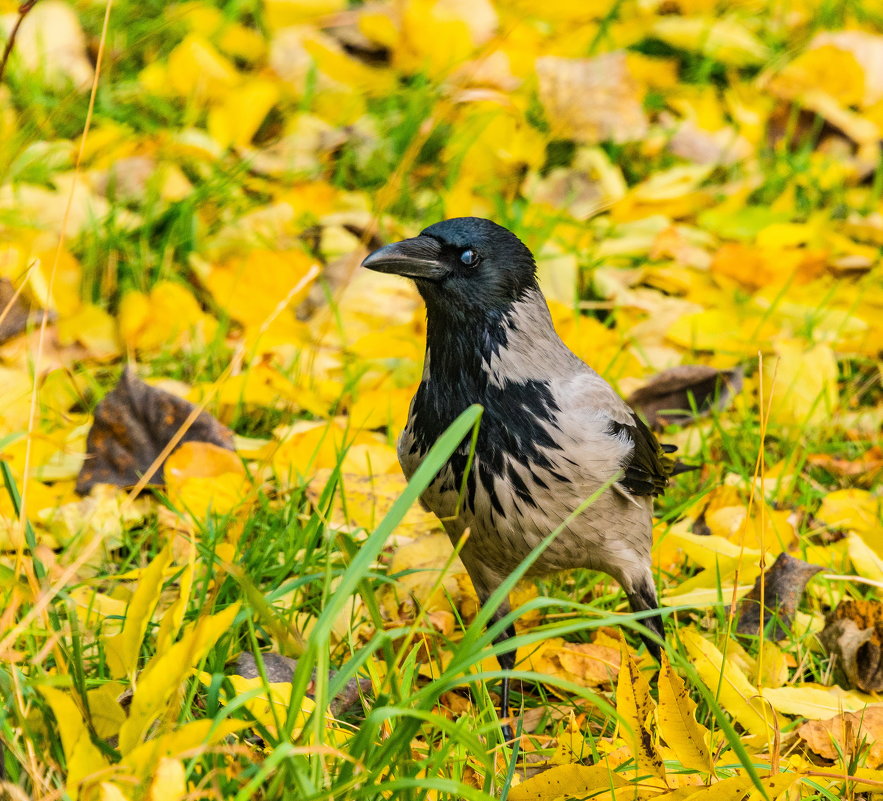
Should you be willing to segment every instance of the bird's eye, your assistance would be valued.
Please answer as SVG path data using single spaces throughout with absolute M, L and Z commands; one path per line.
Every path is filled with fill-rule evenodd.
M 470 249 L 467 249 L 462 252 L 460 256 L 461 261 L 464 265 L 473 266 L 479 262 L 480 258 L 476 252 Z

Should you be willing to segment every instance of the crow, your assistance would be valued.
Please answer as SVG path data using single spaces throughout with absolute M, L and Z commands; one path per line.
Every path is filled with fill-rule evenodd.
M 557 334 L 536 277 L 536 263 L 529 249 L 509 230 L 487 219 L 463 217 L 432 224 L 415 237 L 381 247 L 362 261 L 364 267 L 413 279 L 427 309 L 426 353 L 422 379 L 410 407 L 408 420 L 397 446 L 403 473 L 410 479 L 431 446 L 460 413 L 474 403 L 484 407 L 470 470 L 466 471 L 472 445 L 468 437 L 439 472 L 421 498 L 426 507 L 438 516 L 454 544 L 469 530 L 460 555 L 482 604 L 525 557 L 596 491 L 608 487 L 592 504 L 566 524 L 530 568 L 527 575 L 543 575 L 574 568 L 588 568 L 609 574 L 622 586 L 634 612 L 659 609 L 650 560 L 653 497 L 662 493 L 675 469 L 671 446 L 662 447 L 645 424 L 601 376 L 569 350 Z M 647 616 L 641 621 L 655 636 L 643 637 L 648 649 L 658 661 L 664 633 L 659 616 Z M 504 673 L 501 691 L 501 716 L 509 717 L 509 682 Z M 502 669 L 508 673 L 515 666 L 515 653 L 511 650 L 497 655 Z M 506 602 L 494 611 L 495 622 L 511 612 Z M 497 643 L 515 636 L 511 624 Z M 503 735 L 511 740 L 511 730 L 506 724 Z

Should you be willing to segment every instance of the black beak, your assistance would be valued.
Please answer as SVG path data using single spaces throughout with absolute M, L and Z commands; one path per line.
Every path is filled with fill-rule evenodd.
M 449 273 L 449 269 L 442 260 L 442 248 L 439 242 L 430 237 L 423 235 L 387 245 L 373 252 L 362 262 L 362 266 L 375 271 L 396 274 L 414 279 L 437 281 L 443 278 Z

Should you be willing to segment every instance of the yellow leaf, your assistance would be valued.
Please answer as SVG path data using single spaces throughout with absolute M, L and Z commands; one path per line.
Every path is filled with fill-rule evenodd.
M 188 791 L 186 775 L 183 764 L 178 760 L 165 757 L 159 761 L 147 791 L 146 801 L 179 801 L 185 797 Z
M 169 456 L 164 467 L 169 500 L 179 510 L 186 511 L 197 519 L 203 519 L 210 513 L 223 515 L 234 511 L 247 501 L 250 495 L 250 483 L 241 460 L 235 452 L 207 442 L 185 442 Z
M 464 594 L 462 589 L 463 585 L 458 577 L 465 575 L 466 570 L 459 558 L 452 559 L 453 550 L 448 534 L 441 532 L 433 532 L 396 548 L 389 565 L 390 575 L 399 575 L 394 590 L 397 597 L 412 597 L 424 610 L 450 609 L 450 599 L 458 606 Z M 439 572 L 450 562 L 447 572 L 442 576 Z M 438 583 L 438 589 L 431 595 L 432 590 Z
M 194 333 L 199 333 L 203 342 L 210 341 L 218 324 L 212 318 L 203 312 L 193 295 L 180 283 L 169 281 L 159 281 L 148 294 L 136 291 L 125 294 L 120 303 L 118 318 L 121 337 L 128 347 L 139 350 L 152 350 L 180 346 L 188 343 L 188 338 Z
M 881 515 L 883 511 L 880 500 L 867 490 L 856 488 L 849 488 L 828 493 L 823 499 L 821 506 L 816 515 L 817 519 L 834 529 L 840 529 L 855 532 L 861 535 L 871 535 L 869 542 L 880 541 L 880 555 L 883 556 L 883 539 L 880 539 Z
M 242 730 L 247 725 L 242 721 L 205 719 L 188 722 L 168 733 L 155 737 L 136 747 L 124 755 L 120 763 L 142 781 L 146 781 L 154 772 L 156 764 L 163 758 L 182 758 L 198 749 L 204 749 L 224 740 L 228 735 Z
M 117 735 L 121 726 L 126 718 L 126 714 L 118 700 L 125 690 L 125 686 L 118 682 L 105 682 L 99 687 L 88 691 L 88 702 L 91 721 L 99 737 L 106 739 Z
M 667 787 L 665 770 L 655 737 L 657 731 L 656 718 L 656 705 L 651 696 L 648 682 L 639 669 L 626 643 L 622 639 L 621 646 L 621 663 L 616 689 L 616 706 L 620 736 L 630 742 L 636 760 L 636 770 L 642 774 L 652 774 L 662 780 L 661 782 L 647 781 L 654 786 Z
M 113 317 L 103 309 L 93 304 L 86 304 L 72 315 L 61 318 L 57 325 L 59 343 L 66 346 L 78 341 L 87 349 L 93 358 L 101 360 L 113 358 L 120 354 L 120 346 L 116 323 Z
M 679 801 L 743 801 L 747 799 L 761 798 L 755 786 L 751 776 L 741 774 L 727 778 L 691 793 L 687 793 L 679 797 Z M 761 779 L 761 783 L 764 787 L 770 801 L 777 798 L 792 788 L 802 777 L 800 773 L 792 772 L 778 774 Z M 660 801 L 665 797 L 660 796 Z
M 101 782 L 99 786 L 99 795 L 100 801 L 129 801 L 129 799 L 116 785 L 109 782 Z
M 681 638 L 701 679 L 713 694 L 720 685 L 718 696 L 719 703 L 741 725 L 749 732 L 762 740 L 764 744 L 773 742 L 773 733 L 766 705 L 757 698 L 758 692 L 750 683 L 744 673 L 728 659 L 725 663 L 722 653 L 709 641 L 692 629 L 681 629 Z
M 407 483 L 396 462 L 389 464 L 395 472 L 381 473 L 342 473 L 334 507 L 328 516 L 332 526 L 351 525 L 371 530 L 379 523 L 405 489 Z M 415 503 L 395 529 L 398 537 L 420 537 L 441 528 L 435 515 Z M 307 494 L 311 501 L 317 505 L 332 473 L 330 469 L 319 470 L 308 485 Z M 446 552 L 450 553 L 450 542 Z
M 839 404 L 837 362 L 830 346 L 820 344 L 810 347 L 799 341 L 789 340 L 780 340 L 775 343 L 775 357 L 763 360 L 763 402 L 769 410 L 769 422 L 774 425 L 814 426 L 829 421 Z
M 195 570 L 194 556 L 195 547 L 191 539 L 190 543 L 190 560 L 184 569 L 178 581 L 178 597 L 165 612 L 161 620 L 156 640 L 156 652 L 161 653 L 171 646 L 181 627 L 190 597 Z
M 492 34 L 497 22 L 496 13 L 489 0 L 412 0 L 402 8 L 400 23 L 401 37 L 393 50 L 393 64 L 405 73 L 422 72 L 439 78 L 468 59 L 479 43 Z
M 775 326 L 769 321 L 763 321 L 760 311 L 712 308 L 704 311 L 681 315 L 666 331 L 666 337 L 676 344 L 687 349 L 727 353 L 735 355 L 745 355 L 756 356 L 758 351 L 767 349 L 769 343 L 777 333 Z
M 684 767 L 706 773 L 713 772 L 713 762 L 708 747 L 710 736 L 708 730 L 696 721 L 696 704 L 688 693 L 682 680 L 673 669 L 664 653 L 658 682 L 659 692 L 658 718 L 660 735 L 674 752 L 678 760 Z
M 618 647 L 600 643 L 571 643 L 556 637 L 546 639 L 539 645 L 526 649 L 526 669 L 542 674 L 563 679 L 585 687 L 611 686 L 620 668 L 621 655 Z M 559 692 L 553 686 L 549 688 L 554 692 Z M 519 651 L 519 659 L 523 658 Z
M 196 34 L 189 34 L 169 55 L 165 78 L 166 90 L 185 98 L 191 99 L 200 104 L 216 101 L 223 101 L 227 96 L 228 92 L 238 84 L 240 77 L 232 63 L 225 58 L 204 38 Z
M 860 535 L 853 533 L 848 536 L 848 554 L 854 568 L 859 575 L 877 582 L 883 582 L 883 558 L 877 552 L 872 549 Z
M 107 768 L 108 764 L 106 757 L 92 742 L 81 710 L 69 693 L 50 687 L 38 687 L 39 691 L 47 701 L 55 717 L 65 756 L 67 768 L 66 789 L 72 799 L 76 800 L 82 783 L 86 778 Z
M 567 726 L 558 734 L 556 749 L 549 761 L 551 765 L 564 765 L 578 763 L 590 757 L 591 752 L 573 710 L 571 709 Z
M 119 747 L 123 754 L 130 752 L 145 739 L 153 722 L 165 713 L 176 692 L 194 665 L 198 664 L 219 637 L 229 629 L 239 609 L 239 604 L 234 604 L 218 614 L 202 617 L 185 632 L 181 639 L 164 652 L 155 654 L 138 678 L 138 684 L 131 703 L 129 717 L 120 730 Z
M 799 716 L 814 720 L 826 720 L 844 712 L 859 712 L 874 701 L 873 697 L 854 691 L 842 690 L 838 685 L 826 686 L 808 683 L 795 686 L 777 687 L 764 687 L 760 689 L 761 694 L 777 712 L 787 715 Z
M 276 84 L 264 79 L 253 79 L 239 87 L 231 89 L 224 97 L 221 103 L 215 106 L 210 110 L 207 124 L 209 133 L 221 147 L 243 148 L 249 144 L 269 112 L 277 102 L 280 93 Z
M 776 92 L 792 99 L 812 90 L 824 92 L 845 106 L 859 105 L 862 101 L 865 93 L 865 72 L 853 53 L 830 44 L 806 50 L 785 66 L 772 81 L 771 88 Z
M 30 400 L 33 389 L 33 379 L 26 371 L 9 368 L 0 365 L 0 383 L 3 387 L 3 403 L 0 407 L 0 420 L 3 430 L 11 432 L 27 429 L 30 410 Z
M 591 796 L 629 785 L 628 780 L 605 763 L 589 766 L 572 764 L 553 767 L 527 779 L 517 785 L 511 787 L 507 797 L 508 801 L 556 801 L 560 799 Z
M 290 711 L 292 685 L 288 682 L 270 682 L 265 684 L 260 676 L 248 679 L 238 675 L 232 675 L 227 677 L 237 695 L 227 701 L 229 702 L 240 695 L 247 693 L 252 697 L 243 704 L 259 723 L 272 732 L 276 732 L 276 721 L 284 722 Z M 315 704 L 311 698 L 304 696 L 300 710 L 296 714 L 291 736 L 297 738 L 307 720 L 315 710 Z M 211 679 L 209 674 L 201 673 L 198 677 L 203 684 L 210 685 Z
M 733 19 L 692 16 L 669 16 L 658 17 L 650 29 L 652 35 L 677 48 L 699 51 L 708 57 L 726 64 L 737 67 L 763 64 L 769 60 L 770 52 L 766 45 L 762 42 L 742 24 Z
M 267 23 L 271 29 L 275 30 L 292 26 L 317 22 L 320 18 L 344 11 L 347 7 L 347 0 L 264 0 L 263 5 Z
M 346 85 L 355 91 L 372 96 L 384 96 L 396 91 L 397 79 L 391 72 L 367 66 L 348 55 L 331 37 L 313 35 L 303 38 L 303 47 L 312 56 L 319 71 L 334 80 Z
M 268 250 L 261 248 L 250 248 L 245 255 L 212 269 L 205 279 L 205 284 L 219 306 L 233 319 L 248 327 L 258 328 L 267 322 L 277 310 L 278 306 L 303 279 L 316 264 L 316 259 L 301 250 Z M 311 286 L 311 281 L 289 299 L 288 306 L 294 306 L 305 298 Z
M 104 638 L 105 653 L 109 669 L 114 678 L 132 677 L 136 669 L 141 645 L 153 612 L 160 597 L 160 592 L 164 579 L 164 571 L 171 561 L 171 548 L 167 546 L 157 555 L 143 573 L 126 611 L 126 620 L 122 631 L 118 634 Z
M 766 688 L 777 688 L 782 686 L 787 682 L 789 677 L 788 656 L 778 644 L 770 640 L 763 639 L 761 645 L 761 652 L 757 659 L 756 683 L 760 686 Z

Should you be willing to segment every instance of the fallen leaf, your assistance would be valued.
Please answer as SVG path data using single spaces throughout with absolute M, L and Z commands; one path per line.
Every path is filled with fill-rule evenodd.
M 867 489 L 849 488 L 828 493 L 823 499 L 815 518 L 832 528 L 854 532 L 861 535 L 872 535 L 871 541 L 878 540 L 880 529 L 881 500 Z M 883 545 L 880 554 L 883 558 Z
M 826 759 L 838 762 L 842 760 L 848 765 L 861 754 L 861 763 L 865 768 L 874 769 L 883 766 L 883 705 L 872 705 L 859 712 L 841 714 L 824 721 L 815 720 L 804 723 L 796 730 L 799 736 L 813 752 Z
M 629 742 L 635 757 L 635 769 L 644 776 L 651 775 L 659 778 L 659 782 L 648 779 L 642 780 L 653 786 L 667 787 L 666 773 L 656 738 L 658 727 L 656 720 L 656 705 L 651 696 L 648 682 L 639 669 L 624 639 L 621 642 L 621 663 L 616 689 L 616 710 L 620 725 L 620 735 Z
M 65 780 L 65 786 L 68 794 L 76 801 L 83 779 L 109 767 L 105 756 L 92 741 L 80 708 L 70 693 L 57 688 L 46 686 L 38 688 L 55 716 L 66 761 L 67 773 Z
M 785 638 L 808 581 L 823 568 L 817 565 L 810 564 L 781 552 L 775 562 L 762 577 L 758 577 L 750 593 L 741 600 L 738 610 L 737 633 L 745 635 L 760 635 L 761 603 L 763 606 L 763 629 L 771 640 L 780 640 Z
M 119 765 L 146 783 L 153 776 L 157 763 L 164 758 L 192 758 L 194 753 L 223 741 L 231 735 L 242 730 L 246 725 L 242 720 L 227 720 L 203 719 L 188 722 L 169 732 L 152 738 L 124 754 Z
M 843 690 L 836 685 L 828 686 L 807 683 L 794 686 L 764 687 L 760 688 L 760 694 L 776 711 L 786 715 L 799 716 L 814 720 L 824 720 L 842 712 L 857 712 L 864 709 L 874 698 L 854 691 Z
M 234 603 L 218 614 L 202 616 L 185 631 L 184 635 L 165 652 L 155 654 L 140 673 L 131 704 L 128 718 L 121 728 L 119 738 L 119 749 L 124 755 L 143 743 L 148 736 L 151 724 L 165 712 L 173 701 L 181 683 L 221 636 L 228 631 L 239 609 L 239 603 Z
M 651 27 L 651 34 L 674 47 L 697 51 L 710 58 L 737 67 L 763 64 L 770 58 L 770 52 L 767 46 L 762 42 L 744 25 L 732 18 L 712 18 L 697 16 L 682 16 L 666 15 L 655 20 Z
M 631 76 L 625 52 L 615 52 L 588 59 L 576 59 L 548 56 L 537 59 L 536 66 L 540 97 L 552 130 L 553 138 L 570 139 L 589 144 L 611 141 L 619 143 L 638 140 L 646 135 L 649 125 L 641 103 L 637 84 Z
M 866 450 L 861 456 L 855 459 L 849 459 L 828 453 L 811 454 L 807 456 L 807 462 L 812 466 L 821 468 L 835 476 L 853 478 L 864 485 L 871 485 L 878 479 L 883 471 L 883 447 L 876 445 Z
M 527 669 L 542 674 L 564 679 L 584 687 L 596 687 L 611 686 L 621 666 L 621 655 L 619 649 L 609 645 L 594 643 L 572 643 L 559 638 L 549 638 L 528 653 Z
M 510 788 L 507 801 L 555 801 L 559 799 L 592 796 L 629 785 L 628 780 L 609 765 L 603 763 L 598 765 L 590 766 L 571 764 L 552 767 Z
M 16 289 L 10 280 L 6 278 L 0 278 L 0 345 L 25 330 L 29 324 L 38 325 L 44 313 L 33 314 L 28 306 L 20 295 L 16 295 Z
M 191 441 L 184 442 L 169 456 L 164 465 L 164 474 L 169 500 L 176 509 L 187 512 L 197 519 L 204 519 L 210 512 L 220 515 L 226 515 L 243 506 L 251 496 L 251 485 L 240 457 L 228 447 L 221 447 L 210 442 Z
M 827 651 L 837 658 L 838 667 L 843 671 L 851 685 L 866 692 L 883 692 L 883 601 L 845 599 L 839 603 L 830 616 L 820 638 Z
M 775 358 L 764 358 L 762 371 L 763 385 L 763 402 L 769 410 L 770 425 L 797 426 L 802 427 L 818 425 L 829 420 L 839 404 L 837 363 L 833 351 L 828 345 L 820 344 L 808 347 L 805 343 L 795 340 L 780 340 L 775 343 Z
M 768 743 L 773 743 L 773 732 L 770 719 L 763 703 L 757 696 L 757 689 L 752 685 L 743 671 L 730 659 L 724 659 L 724 654 L 712 643 L 692 629 L 682 629 L 681 638 L 695 667 L 700 678 L 713 693 L 716 689 L 719 702 L 733 717 L 744 728 L 758 740 Z
M 87 439 L 87 459 L 77 479 L 76 492 L 86 495 L 98 482 L 126 487 L 135 485 L 186 420 L 195 407 L 187 401 L 164 391 L 151 387 L 137 378 L 131 367 L 126 367 L 116 387 L 96 406 L 94 422 Z M 203 410 L 184 434 L 181 442 L 210 442 L 222 448 L 233 450 L 233 434 Z M 160 485 L 165 481 L 161 464 L 150 483 Z
M 407 486 L 407 482 L 401 473 L 396 460 L 388 467 L 396 471 L 373 474 L 344 473 L 340 477 L 340 491 L 335 494 L 334 503 L 329 515 L 329 524 L 335 527 L 350 525 L 372 530 L 384 517 Z M 438 518 L 417 503 L 409 509 L 396 528 L 397 536 L 418 539 L 441 528 Z M 317 472 L 307 487 L 307 497 L 317 507 L 334 471 L 330 467 Z
M 42 0 L 23 18 L 15 43 L 14 55 L 28 71 L 36 75 L 49 85 L 61 90 L 70 83 L 79 91 L 86 91 L 92 82 L 94 71 L 86 51 L 86 38 L 74 9 L 68 4 L 59 0 Z M 0 29 L 4 29 L 4 41 L 20 15 L 12 13 L 0 16 Z
M 662 666 L 658 679 L 659 703 L 657 711 L 660 736 L 672 750 L 681 764 L 686 768 L 706 773 L 713 772 L 713 762 L 709 749 L 710 735 L 707 729 L 696 721 L 696 703 L 689 695 L 683 681 L 673 669 L 667 658 L 663 653 Z
M 647 383 L 631 394 L 628 403 L 642 413 L 650 425 L 662 427 L 668 424 L 684 425 L 697 417 L 727 408 L 733 396 L 741 390 L 743 378 L 742 369 L 720 370 L 702 365 L 680 365 L 654 375 Z
M 154 774 L 147 789 L 146 801 L 180 801 L 188 794 L 188 787 L 186 773 L 183 765 L 179 760 L 163 757 L 159 761 L 155 769 Z
M 142 643 L 153 613 L 160 598 L 160 592 L 165 578 L 164 573 L 172 558 L 171 548 L 166 547 L 155 557 L 144 571 L 126 608 L 126 619 L 121 633 L 104 638 L 105 655 L 111 675 L 115 678 L 131 678 L 135 674 Z

